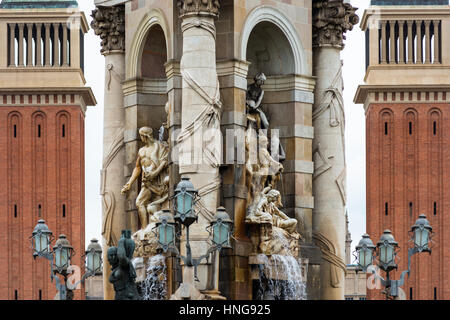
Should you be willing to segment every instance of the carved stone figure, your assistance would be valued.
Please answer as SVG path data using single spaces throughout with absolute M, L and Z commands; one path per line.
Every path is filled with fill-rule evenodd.
M 123 230 L 121 238 L 118 243 L 118 247 L 110 247 L 107 252 L 108 260 L 111 266 L 112 270 L 108 281 L 113 284 L 115 293 L 115 300 L 138 300 L 139 296 L 135 282 L 136 274 L 132 261 L 133 253 L 135 248 L 135 244 L 131 237 L 131 230 Z
M 101 44 L 102 48 L 101 51 L 102 55 L 106 52 L 114 50 L 124 50 L 125 46 L 125 11 L 124 6 L 116 6 L 114 7 L 97 7 L 93 10 L 91 15 L 93 19 L 91 25 L 96 35 L 100 36 L 102 41 Z
M 269 255 L 276 254 L 298 256 L 298 241 L 301 237 L 296 230 L 297 220 L 289 217 L 279 209 L 283 206 L 282 205 L 280 192 L 267 186 L 263 191 L 257 204 L 249 214 L 246 219 L 246 223 L 257 227 L 253 229 L 253 235 L 252 240 L 254 243 L 254 248 L 260 252 L 254 252 Z
M 264 96 L 264 91 L 261 87 L 267 79 L 264 73 L 259 73 L 254 79 L 254 83 L 249 86 L 247 90 L 246 99 L 247 110 L 249 114 L 254 115 L 256 118 L 257 129 L 269 129 L 269 123 L 265 114 L 261 108 L 261 103 Z
M 129 180 L 122 189 L 122 193 L 129 191 L 133 183 L 141 176 L 141 189 L 136 201 L 141 229 L 145 229 L 151 220 L 153 222 L 153 215 L 167 204 L 169 187 L 168 162 L 168 147 L 165 142 L 157 141 L 153 138 L 153 130 L 149 127 L 142 127 L 139 132 L 141 140 L 146 144 L 139 150 L 135 168 Z

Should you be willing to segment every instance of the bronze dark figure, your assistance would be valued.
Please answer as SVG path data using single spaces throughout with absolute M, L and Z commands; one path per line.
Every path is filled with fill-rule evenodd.
M 115 292 L 115 300 L 139 300 L 139 296 L 135 282 L 136 274 L 134 267 L 132 263 L 132 259 L 135 247 L 135 243 L 131 238 L 131 230 L 123 230 L 121 238 L 118 243 L 118 247 L 110 247 L 107 252 L 108 260 L 112 268 L 112 272 L 108 280 L 113 284 Z

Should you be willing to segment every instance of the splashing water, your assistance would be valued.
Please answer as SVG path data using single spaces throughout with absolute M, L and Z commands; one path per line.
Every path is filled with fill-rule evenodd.
M 157 255 L 150 258 L 148 262 L 147 272 L 147 276 L 143 284 L 142 300 L 162 300 L 166 299 L 166 281 L 167 279 L 166 274 L 166 270 L 165 257 L 162 255 Z
M 257 300 L 307 300 L 306 285 L 302 269 L 302 259 L 284 255 L 273 255 L 269 257 L 261 254 L 261 259 L 265 263 L 260 265 L 259 274 L 260 272 L 260 284 L 257 295 Z

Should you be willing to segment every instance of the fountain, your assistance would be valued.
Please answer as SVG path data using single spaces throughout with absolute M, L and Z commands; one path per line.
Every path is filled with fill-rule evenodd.
M 159 254 L 152 257 L 148 260 L 147 267 L 147 275 L 141 286 L 142 300 L 166 300 L 167 288 L 166 289 L 167 282 L 165 256 L 160 254 Z
M 297 230 L 297 220 L 289 217 L 280 209 L 283 207 L 281 194 L 276 188 L 278 182 L 284 169 L 280 162 L 285 158 L 284 151 L 281 145 L 274 148 L 270 142 L 266 131 L 260 129 L 268 129 L 270 125 L 265 115 L 259 107 L 264 91 L 260 88 L 266 78 L 264 74 L 259 74 L 255 79 L 255 83 L 249 86 L 247 93 L 247 118 L 248 122 L 245 138 L 246 156 L 247 202 L 247 213 L 245 221 L 249 229 L 253 248 L 252 253 L 249 257 L 249 263 L 251 271 L 253 284 L 253 300 L 306 300 L 306 273 L 308 260 L 299 258 L 299 241 L 301 237 Z M 269 146 L 276 151 L 276 155 L 269 153 Z

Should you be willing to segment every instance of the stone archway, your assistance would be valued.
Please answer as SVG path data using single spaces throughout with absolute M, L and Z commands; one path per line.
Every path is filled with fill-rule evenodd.
M 270 24 L 278 29 L 278 35 L 284 35 L 282 37 L 289 46 L 292 52 L 294 63 L 294 74 L 306 74 L 308 69 L 304 49 L 301 41 L 295 28 L 286 16 L 280 11 L 270 6 L 260 6 L 255 9 L 248 15 L 242 31 L 240 45 L 240 59 L 244 61 L 248 60 L 247 54 L 248 52 L 248 46 L 250 43 L 250 37 L 257 25 L 261 23 Z

